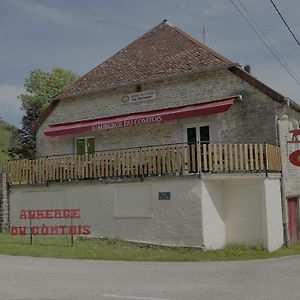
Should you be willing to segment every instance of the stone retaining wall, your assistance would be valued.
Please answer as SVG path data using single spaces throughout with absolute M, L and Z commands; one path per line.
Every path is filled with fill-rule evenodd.
M 4 173 L 0 173 L 0 232 L 7 231 L 9 228 L 9 203 L 8 190 L 6 178 L 6 174 Z

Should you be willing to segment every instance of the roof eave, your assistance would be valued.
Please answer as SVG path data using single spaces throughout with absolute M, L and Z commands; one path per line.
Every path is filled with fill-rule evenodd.
M 236 65 L 228 68 L 231 72 L 238 76 L 262 92 L 267 95 L 275 101 L 280 102 L 278 103 L 287 104 L 287 98 L 289 102 L 289 106 L 298 112 L 300 112 L 300 105 L 298 104 L 294 101 L 293 100 L 286 97 L 281 94 L 268 86 L 249 73 L 243 70 L 240 66 L 241 65 Z
M 240 65 L 237 63 L 230 63 L 228 64 L 220 65 L 212 67 L 205 69 L 196 70 L 188 72 L 182 72 L 159 77 L 154 77 L 149 79 L 126 82 L 119 84 L 114 84 L 106 86 L 103 86 L 99 88 L 93 90 L 76 93 L 67 96 L 61 97 L 60 98 L 58 93 L 58 95 L 54 97 L 54 99 L 59 100 L 60 100 L 82 96 L 92 95 L 104 91 L 112 90 L 125 87 L 129 87 L 131 86 L 144 84 L 164 80 L 181 78 L 200 74 L 212 72 L 224 69 L 228 69 L 231 67 Z

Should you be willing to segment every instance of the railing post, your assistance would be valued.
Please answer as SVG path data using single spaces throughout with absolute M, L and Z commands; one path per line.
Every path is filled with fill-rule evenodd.
M 264 156 L 265 172 L 265 173 L 267 177 L 269 167 L 268 158 L 268 148 L 266 143 L 264 141 L 264 154 L 263 152 Z
M 197 142 L 196 147 L 196 151 L 197 155 L 196 153 L 197 163 L 197 174 L 201 175 L 199 174 L 201 174 L 202 164 L 202 151 L 200 142 Z

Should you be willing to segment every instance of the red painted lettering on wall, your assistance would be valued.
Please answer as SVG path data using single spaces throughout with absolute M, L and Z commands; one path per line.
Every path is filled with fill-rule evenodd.
M 74 219 L 79 219 L 80 217 L 80 209 L 47 209 L 43 210 L 21 210 L 20 213 L 20 219 L 26 220 L 27 219 L 69 219 L 73 218 Z
M 30 227 L 21 226 L 19 227 L 15 226 L 11 226 L 10 231 L 12 235 L 31 235 L 29 234 L 36 235 L 88 235 L 91 233 L 91 229 L 89 225 L 72 225 L 48 226 L 44 225 L 42 226 L 32 226 L 30 231 Z
M 96 124 L 92 126 L 92 131 L 99 131 L 109 129 L 127 127 L 149 124 L 159 123 L 163 122 L 163 116 L 161 115 L 157 115 L 153 116 L 147 117 L 134 118 L 127 120 L 123 120 L 116 122 L 111 122 Z
M 73 224 L 73 219 L 80 219 L 80 209 L 76 208 L 77 209 L 46 209 L 30 210 L 26 210 L 22 209 L 19 214 L 20 220 L 29 220 L 31 225 L 32 226 L 11 226 L 10 231 L 12 235 L 70 235 L 89 235 L 91 232 L 91 227 L 88 225 L 83 225 Z M 33 220 L 41 220 L 43 219 L 55 219 L 60 220 L 64 219 L 66 220 L 70 220 L 70 225 L 65 224 L 63 225 L 54 225 L 48 226 L 47 224 L 39 225 L 33 224 Z

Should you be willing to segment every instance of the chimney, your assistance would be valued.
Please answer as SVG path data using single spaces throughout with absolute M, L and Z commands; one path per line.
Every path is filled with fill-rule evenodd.
M 244 69 L 247 73 L 251 74 L 251 69 L 250 65 L 246 65 L 245 64 Z

